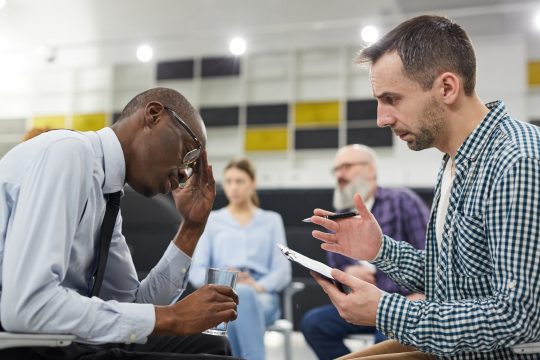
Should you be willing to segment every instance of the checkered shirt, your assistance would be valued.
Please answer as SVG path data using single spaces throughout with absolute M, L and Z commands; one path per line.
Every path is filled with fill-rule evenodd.
M 427 235 L 426 250 L 416 250 L 407 243 L 384 236 L 381 252 L 374 264 L 397 282 L 411 290 L 426 293 L 426 301 L 410 301 L 398 294 L 384 294 L 379 304 L 377 315 L 377 328 L 390 337 L 423 351 L 437 355 L 437 359 L 539 359 L 540 355 L 516 355 L 509 348 L 516 344 L 540 341 L 540 128 L 515 120 L 507 116 L 504 102 L 498 101 L 486 105 L 491 111 L 460 147 L 455 158 L 456 172 L 445 222 L 440 250 L 437 244 L 435 227 L 442 175 L 449 156 L 445 155 L 439 172 Z

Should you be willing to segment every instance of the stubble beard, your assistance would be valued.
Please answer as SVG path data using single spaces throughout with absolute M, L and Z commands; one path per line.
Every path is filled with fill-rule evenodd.
M 411 150 L 418 151 L 433 147 L 436 139 L 444 131 L 445 125 L 442 106 L 432 97 L 423 108 L 420 117 L 420 125 L 418 133 L 413 140 L 407 143 L 408 146 Z

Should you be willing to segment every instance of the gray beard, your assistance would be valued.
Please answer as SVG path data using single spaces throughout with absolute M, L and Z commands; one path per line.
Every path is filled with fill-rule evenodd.
M 334 190 L 333 203 L 334 209 L 339 210 L 349 210 L 355 208 L 353 197 L 355 193 L 359 193 L 363 200 L 366 201 L 370 191 L 370 183 L 362 177 L 360 176 L 350 182 L 345 187 L 341 188 L 338 185 Z

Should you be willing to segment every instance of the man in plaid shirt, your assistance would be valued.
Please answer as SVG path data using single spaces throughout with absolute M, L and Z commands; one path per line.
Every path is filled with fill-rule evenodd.
M 374 325 L 391 339 L 345 358 L 380 359 L 534 359 L 535 355 L 515 355 L 511 349 L 515 344 L 540 341 L 540 130 L 536 127 L 513 119 L 506 114 L 504 102 L 499 101 L 484 105 L 475 92 L 475 54 L 469 38 L 461 27 L 440 16 L 421 16 L 403 22 L 377 42 L 361 51 L 357 62 L 371 64 L 371 80 L 374 95 L 378 102 L 378 126 L 387 126 L 414 151 L 434 147 L 445 153 L 438 176 L 431 216 L 427 231 L 426 250 L 416 250 L 408 244 L 383 235 L 374 217 L 366 208 L 358 194 L 353 197 L 360 216 L 334 221 L 324 218 L 329 212 L 316 208 L 312 221 L 331 232 L 313 231 L 314 237 L 323 241 L 322 248 L 358 259 L 370 261 L 397 282 L 412 291 L 425 293 L 427 300 L 411 301 L 398 294 L 385 293 L 373 285 L 334 269 L 331 275 L 352 289 L 352 294 L 343 294 L 333 285 L 315 276 L 344 319 L 354 324 Z

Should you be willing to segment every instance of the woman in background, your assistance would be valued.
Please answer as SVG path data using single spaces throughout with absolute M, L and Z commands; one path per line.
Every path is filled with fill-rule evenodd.
M 200 239 L 194 254 L 190 275 L 190 280 L 195 287 L 199 287 L 204 283 L 206 269 L 210 267 L 240 271 L 237 282 L 236 289 L 240 299 L 237 320 L 228 324 L 227 333 L 232 349 L 233 355 L 251 360 L 265 359 L 264 337 L 265 327 L 279 318 L 280 314 L 278 293 L 291 281 L 291 264 L 281 253 L 277 244 L 286 245 L 285 232 L 282 218 L 278 213 L 261 209 L 256 191 L 255 171 L 251 162 L 245 158 L 230 161 L 224 170 L 223 188 L 229 203 L 226 207 L 213 211 L 210 215 L 204 233 Z
M 48 131 L 52 130 L 54 130 L 47 127 L 34 127 L 29 130 L 22 136 L 21 141 L 22 142 L 26 141 Z

